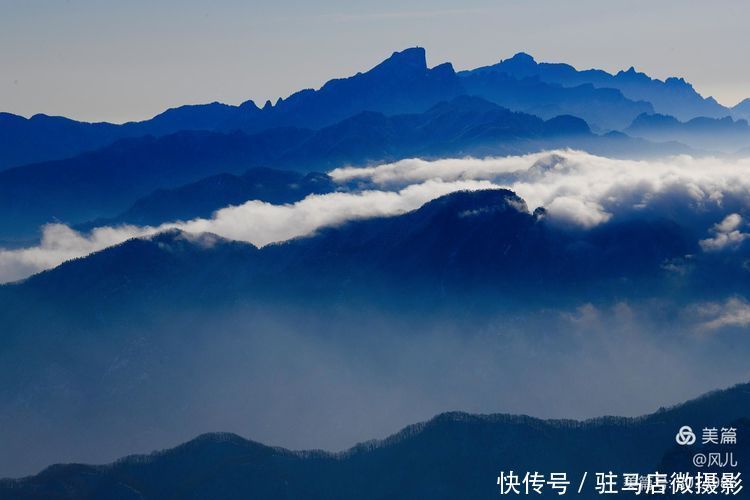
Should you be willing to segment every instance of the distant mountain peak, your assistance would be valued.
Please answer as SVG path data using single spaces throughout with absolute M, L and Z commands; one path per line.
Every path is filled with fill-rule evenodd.
M 546 121 L 545 126 L 549 132 L 562 135 L 585 135 L 591 133 L 591 129 L 586 121 L 578 117 L 568 114 L 564 114 L 552 118 Z
M 511 61 L 528 63 L 532 63 L 536 64 L 534 57 L 529 54 L 525 52 L 519 52 L 506 61 Z
M 394 52 L 390 57 L 379 64 L 372 69 L 373 72 L 387 70 L 425 71 L 427 70 L 426 53 L 425 49 L 421 47 L 412 47 L 399 52 Z
M 503 189 L 487 189 L 485 190 L 469 190 L 457 191 L 437 198 L 427 203 L 420 208 L 415 213 L 433 217 L 439 215 L 451 214 L 463 218 L 473 215 L 496 213 L 511 210 L 518 212 L 529 213 L 526 202 L 511 190 Z
M 741 118 L 750 119 L 750 98 L 746 98 L 734 106 L 731 110 L 734 117 Z
M 667 84 L 676 85 L 687 85 L 691 87 L 692 89 L 692 85 L 687 82 L 683 77 L 670 77 L 665 80 L 666 85 Z
M 158 245 L 161 249 L 173 251 L 178 249 L 187 244 L 194 245 L 203 248 L 210 248 L 223 241 L 229 241 L 213 233 L 192 233 L 173 228 L 143 238 Z
M 635 127 L 645 125 L 659 125 L 663 126 L 667 125 L 672 126 L 680 123 L 674 116 L 657 113 L 641 113 L 634 121 L 631 127 Z
M 433 73 L 438 76 L 451 76 L 455 74 L 455 70 L 451 62 L 445 62 L 434 67 L 432 70 Z
M 240 104 L 239 108 L 244 111 L 249 110 L 259 110 L 258 106 L 256 104 L 253 100 L 247 100 Z
M 528 53 L 520 52 L 494 65 L 460 73 L 465 76 L 494 70 L 516 79 L 533 79 L 549 84 L 576 89 L 582 93 L 582 85 L 590 85 L 598 89 L 615 89 L 631 102 L 631 108 L 645 103 L 653 107 L 652 111 L 669 114 L 686 121 L 699 116 L 718 118 L 728 115 L 730 111 L 711 98 L 705 98 L 695 91 L 690 83 L 679 77 L 672 77 L 665 80 L 655 79 L 631 66 L 626 70 L 620 70 L 615 75 L 602 70 L 593 69 L 581 71 L 570 65 L 562 63 L 537 62 Z M 742 111 L 738 110 L 736 114 L 743 116 Z M 602 128 L 613 128 L 610 124 Z
M 515 55 L 508 59 L 503 60 L 498 64 L 503 70 L 507 70 L 514 74 L 524 77 L 530 76 L 536 73 L 538 64 L 532 56 L 524 52 L 517 52 Z
M 630 66 L 627 71 L 619 71 L 615 76 L 615 78 L 624 78 L 628 80 L 641 80 L 645 82 L 648 81 L 649 83 L 652 79 L 645 73 L 637 71 L 634 66 Z

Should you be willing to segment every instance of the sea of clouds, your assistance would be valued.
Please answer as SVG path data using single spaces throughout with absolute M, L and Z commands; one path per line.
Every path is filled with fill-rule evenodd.
M 0 439 L 9 453 L 0 454 L 2 475 L 27 475 L 52 462 L 106 462 L 126 454 L 173 445 L 212 429 L 236 432 L 264 442 L 295 448 L 341 449 L 448 410 L 515 413 L 555 418 L 585 418 L 606 414 L 637 415 L 748 378 L 750 303 L 747 297 L 711 290 L 684 303 L 663 297 L 535 308 L 531 313 L 493 313 L 479 320 L 472 314 L 418 313 L 338 306 L 326 311 L 240 304 L 220 310 L 168 312 L 164 318 L 97 322 L 59 334 L 53 322 L 15 336 L 25 348 L 6 349 L 0 365 L 0 377 L 9 396 L 0 400 L 0 416 L 13 425 L 0 426 Z M 546 207 L 548 223 L 583 232 L 620 219 L 666 217 L 689 229 L 698 250 L 722 259 L 746 243 L 750 210 L 750 159 L 717 159 L 682 156 L 649 161 L 614 160 L 576 151 L 562 150 L 529 155 L 488 159 L 407 160 L 364 168 L 342 168 L 329 172 L 342 190 L 281 206 L 255 201 L 218 210 L 211 218 L 168 222 L 157 227 L 105 226 L 83 233 L 61 224 L 46 225 L 38 245 L 0 251 L 0 281 L 16 280 L 135 237 L 145 237 L 173 227 L 194 234 L 206 232 L 260 246 L 316 232 L 320 228 L 358 219 L 402 214 L 450 191 L 508 187 L 526 200 L 528 208 Z M 52 343 L 39 350 L 40 338 Z
M 362 168 L 347 167 L 334 170 L 329 174 L 343 187 L 340 192 L 310 196 L 294 204 L 278 205 L 254 201 L 217 210 L 211 218 L 169 222 L 156 227 L 122 226 L 100 227 L 83 234 L 61 223 L 43 226 L 41 240 L 37 245 L 19 249 L 0 249 L 0 282 L 14 281 L 53 267 L 67 260 L 86 255 L 135 237 L 143 237 L 174 228 L 193 233 L 211 232 L 225 238 L 252 243 L 259 246 L 313 233 L 320 228 L 362 218 L 398 215 L 415 209 L 435 198 L 455 191 L 507 187 L 522 197 L 530 208 L 545 207 L 551 222 L 589 229 L 617 217 L 636 215 L 664 216 L 693 227 L 705 252 L 723 251 L 740 245 L 749 235 L 746 222 L 750 201 L 750 159 L 696 158 L 686 155 L 654 160 L 631 160 L 613 159 L 570 150 L 560 150 L 526 155 L 484 159 L 466 158 L 431 161 L 414 159 Z

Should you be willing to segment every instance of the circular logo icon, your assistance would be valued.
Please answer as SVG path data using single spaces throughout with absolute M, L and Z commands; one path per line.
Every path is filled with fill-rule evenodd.
M 690 426 L 684 426 L 680 428 L 680 429 L 675 438 L 677 443 L 682 446 L 688 446 L 693 445 L 696 441 L 696 436 Z

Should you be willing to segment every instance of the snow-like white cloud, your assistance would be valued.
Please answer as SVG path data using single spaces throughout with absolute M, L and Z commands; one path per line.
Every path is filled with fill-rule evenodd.
M 457 190 L 501 187 L 513 190 L 526 201 L 530 209 L 546 207 L 549 221 L 589 228 L 602 224 L 617 216 L 648 215 L 669 217 L 694 229 L 704 251 L 721 251 L 738 245 L 748 236 L 742 230 L 744 213 L 750 212 L 750 158 L 738 159 L 696 158 L 684 155 L 656 160 L 627 160 L 606 158 L 578 151 L 561 150 L 518 156 L 483 159 L 465 158 L 430 161 L 413 159 L 363 168 L 346 167 L 329 173 L 345 190 L 341 192 L 310 196 L 294 204 L 278 205 L 255 201 L 219 210 L 211 218 L 174 222 L 155 227 L 104 227 L 82 234 L 59 224 L 45 226 L 42 242 L 34 247 L 0 251 L 0 282 L 19 279 L 72 258 L 85 255 L 133 237 L 139 237 L 174 228 L 193 233 L 210 232 L 231 239 L 249 242 L 259 246 L 311 233 L 319 228 L 361 218 L 397 215 L 417 208 L 429 200 Z
M 665 211 L 676 200 L 681 204 L 674 209 L 698 210 L 720 208 L 728 197 L 737 200 L 750 194 L 750 158 L 737 159 L 699 158 L 683 155 L 657 160 L 632 160 L 614 159 L 592 155 L 584 152 L 567 150 L 491 159 L 478 159 L 468 158 L 431 161 L 412 159 L 366 168 L 341 167 L 330 173 L 338 182 L 357 182 L 371 184 L 381 188 L 392 188 L 429 179 L 440 179 L 447 182 L 466 179 L 487 180 L 510 189 L 526 200 L 530 207 L 545 206 L 551 215 L 588 227 L 607 221 L 613 214 L 650 208 Z
M 719 251 L 731 247 L 736 247 L 750 236 L 749 234 L 741 232 L 740 228 L 743 221 L 742 216 L 736 213 L 728 214 L 720 223 L 715 224 L 712 229 L 713 237 L 699 241 L 701 248 L 705 251 Z
M 369 190 L 358 192 L 340 192 L 322 195 L 312 195 L 294 204 L 276 205 L 258 201 L 250 201 L 238 207 L 228 207 L 216 212 L 212 219 L 197 219 L 189 222 L 165 225 L 161 228 L 176 228 L 191 232 L 211 232 L 230 239 L 245 241 L 261 246 L 311 233 L 321 227 L 341 224 L 346 221 L 372 217 L 398 215 L 415 209 L 435 198 L 455 191 L 484 189 L 498 187 L 489 181 L 459 180 L 447 182 L 431 179 L 407 186 L 397 191 Z
M 38 246 L 11 250 L 0 249 L 0 283 L 17 280 L 46 269 L 54 267 L 65 261 L 92 253 L 122 242 L 133 237 L 144 236 L 155 232 L 153 228 L 141 228 L 133 226 L 105 227 L 97 228 L 84 235 L 63 224 L 48 224 L 42 228 L 42 238 Z
M 61 224 L 50 224 L 44 227 L 42 240 L 38 246 L 9 250 L 0 250 L 0 282 L 14 281 L 55 266 L 67 260 L 86 255 L 133 238 L 148 236 L 171 228 L 193 233 L 211 232 L 225 238 L 247 242 L 260 246 L 309 234 L 322 227 L 340 224 L 346 221 L 370 217 L 398 215 L 415 209 L 435 198 L 455 191 L 484 189 L 498 187 L 487 181 L 459 180 L 450 182 L 427 180 L 395 191 L 373 190 L 346 193 L 340 192 L 322 195 L 312 195 L 294 204 L 278 205 L 257 201 L 250 201 L 242 205 L 227 207 L 216 212 L 212 218 L 169 223 L 154 227 L 121 226 L 97 228 L 85 235 Z
M 746 299 L 739 297 L 733 297 L 721 302 L 704 303 L 696 307 L 696 313 L 705 319 L 700 326 L 707 330 L 715 330 L 726 327 L 744 327 L 750 325 L 750 304 Z

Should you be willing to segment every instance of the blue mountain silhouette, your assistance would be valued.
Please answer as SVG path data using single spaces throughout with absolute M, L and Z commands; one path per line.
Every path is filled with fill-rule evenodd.
M 750 97 L 742 101 L 732 108 L 732 115 L 737 119 L 743 119 L 750 120 Z
M 692 455 L 676 446 L 674 436 L 681 425 L 692 424 L 697 430 L 708 425 L 734 427 L 739 435 L 750 433 L 750 384 L 743 384 L 638 418 L 609 417 L 585 421 L 541 420 L 525 416 L 446 413 L 407 428 L 383 440 L 364 443 L 341 453 L 317 451 L 293 451 L 264 445 L 227 433 L 205 434 L 174 448 L 145 455 L 128 456 L 109 465 L 57 464 L 30 478 L 0 481 L 0 494 L 7 499 L 189 498 L 262 499 L 316 498 L 407 499 L 428 497 L 438 499 L 487 499 L 500 496 L 496 481 L 499 471 L 532 472 L 565 472 L 572 481 L 567 494 L 575 493 L 584 471 L 591 477 L 577 498 L 602 498 L 595 488 L 595 472 L 615 471 L 622 485 L 621 473 L 700 472 L 691 463 Z M 740 464 L 750 459 L 750 448 L 745 440 L 730 448 Z M 546 488 L 541 498 L 556 498 L 559 492 Z
M 364 112 L 321 130 L 276 128 L 253 134 L 243 132 L 221 133 L 201 131 L 180 132 L 157 138 L 151 136 L 121 140 L 110 146 L 71 158 L 17 167 L 0 172 L 0 238 L 25 238 L 33 236 L 41 224 L 55 220 L 75 224 L 97 219 L 113 217 L 126 210 L 139 199 L 158 189 L 171 189 L 218 174 L 239 175 L 253 167 L 272 167 L 305 171 L 324 171 L 347 164 L 359 165 L 419 156 L 425 158 L 470 155 L 479 156 L 517 154 L 563 147 L 573 147 L 611 156 L 626 155 L 642 156 L 689 151 L 686 147 L 674 144 L 659 145 L 621 135 L 594 135 L 583 120 L 572 117 L 559 117 L 546 121 L 531 115 L 513 112 L 476 97 L 461 96 L 449 102 L 437 104 L 424 113 L 389 116 L 372 112 Z
M 651 78 L 644 73 L 638 72 L 632 67 L 625 71 L 621 71 L 613 75 L 602 70 L 593 69 L 580 71 L 567 64 L 559 63 L 538 63 L 528 54 L 520 53 L 495 65 L 474 70 L 470 73 L 485 73 L 489 71 L 504 73 L 515 78 L 535 78 L 543 82 L 558 84 L 567 87 L 574 87 L 582 85 L 591 85 L 597 88 L 618 89 L 626 98 L 636 101 L 645 101 L 651 103 L 655 112 L 674 116 L 681 120 L 687 120 L 702 116 L 714 118 L 720 118 L 730 115 L 730 110 L 717 102 L 711 97 L 705 98 L 696 92 L 692 86 L 682 78 L 668 78 L 663 81 Z
M 227 307 L 241 305 L 250 333 L 261 326 L 258 317 L 277 322 L 305 311 L 297 326 L 304 335 L 329 337 L 336 326 L 346 329 L 340 340 L 345 345 L 349 336 L 381 335 L 335 319 L 349 314 L 358 319 L 374 308 L 377 318 L 405 315 L 397 334 L 406 338 L 430 317 L 439 325 L 461 320 L 467 335 L 489 318 L 509 318 L 584 305 L 659 303 L 663 316 L 672 322 L 687 305 L 750 293 L 743 268 L 750 255 L 746 244 L 730 254 L 700 253 L 693 230 L 675 221 L 647 215 L 613 220 L 587 231 L 553 224 L 542 208 L 531 210 L 521 198 L 506 189 L 451 193 L 400 216 L 354 221 L 289 241 L 260 248 L 208 234 L 198 235 L 172 231 L 129 241 L 63 264 L 15 284 L 0 286 L 0 327 L 5 363 L 0 364 L 5 397 L 0 403 L 0 415 L 19 424 L 0 427 L 0 436 L 7 445 L 0 462 L 4 468 L 38 466 L 51 448 L 76 449 L 95 423 L 99 433 L 93 441 L 122 442 L 126 437 L 109 435 L 126 417 L 128 425 L 160 428 L 184 409 L 177 403 L 193 385 L 193 374 L 177 361 L 197 335 L 192 316 L 204 314 L 211 319 L 210 344 L 227 325 L 219 321 Z M 664 264 L 691 254 L 689 272 L 677 275 Z M 33 449 L 20 428 L 28 421 L 36 441 Z M 741 353 L 747 336 L 726 334 Z M 311 321 L 324 322 L 322 333 L 309 326 Z M 583 437 L 574 433 L 569 440 L 579 446 Z M 152 434 L 140 433 L 141 442 Z
M 0 286 L 0 295 L 15 316 L 29 320 L 22 311 L 55 310 L 70 314 L 94 309 L 128 315 L 127 303 L 139 308 L 156 308 L 152 290 L 161 290 L 159 300 L 193 303 L 195 297 L 220 303 L 240 297 L 264 301 L 268 296 L 301 297 L 306 301 L 341 299 L 341 295 L 403 304 L 444 303 L 499 297 L 533 306 L 547 300 L 559 304 L 665 294 L 678 301 L 698 299 L 710 291 L 724 295 L 748 293 L 748 285 L 737 272 L 750 251 L 744 247 L 729 256 L 700 253 L 695 231 L 672 220 L 647 216 L 610 221 L 586 232 L 547 223 L 542 207 L 530 213 L 523 200 L 505 189 L 448 194 L 402 216 L 369 219 L 319 230 L 313 235 L 259 248 L 210 236 L 212 244 L 203 244 L 201 238 L 172 231 L 145 239 L 135 239 L 41 273 L 15 285 Z M 691 274 L 676 282 L 664 263 L 693 253 Z M 403 286 L 418 293 L 401 297 Z
M 572 115 L 585 119 L 595 130 L 602 131 L 626 128 L 639 114 L 657 112 L 671 114 L 681 119 L 689 119 L 697 116 L 722 117 L 731 113 L 711 99 L 704 99 L 680 78 L 662 82 L 633 71 L 621 72 L 614 76 L 598 70 L 578 72 L 570 66 L 536 62 L 524 53 L 493 66 L 456 74 L 449 62 L 428 69 L 423 48 L 411 48 L 396 53 L 370 70 L 347 78 L 331 80 L 318 89 L 302 90 L 273 104 L 268 102 L 261 108 L 251 101 L 235 106 L 218 103 L 183 106 L 168 110 L 148 120 L 117 125 L 106 123 L 84 123 L 60 117 L 36 115 L 28 119 L 6 113 L 0 114 L 0 169 L 31 163 L 65 158 L 106 146 L 119 139 L 149 135 L 157 137 L 183 131 L 245 132 L 254 133 L 276 127 L 288 127 L 320 129 L 366 111 L 390 115 L 420 113 L 439 103 L 465 94 L 483 97 L 513 111 L 523 111 L 548 119 L 560 115 Z
M 726 153 L 731 153 L 750 146 L 750 127 L 747 120 L 741 119 L 735 120 L 728 116 L 721 118 L 712 118 L 702 117 L 694 118 L 686 122 L 682 122 L 671 116 L 656 114 L 643 114 L 636 118 L 633 122 L 625 131 L 628 135 L 656 141 L 676 141 L 704 151 L 714 151 Z
M 76 229 L 85 231 L 97 226 L 125 224 L 144 225 L 158 225 L 165 222 L 209 217 L 217 210 L 230 206 L 240 205 L 250 200 L 257 200 L 275 204 L 293 203 L 302 199 L 311 194 L 325 194 L 336 190 L 337 186 L 327 174 L 315 173 L 302 174 L 298 172 L 257 167 L 249 170 L 241 175 L 223 174 L 212 176 L 172 189 L 159 189 L 148 195 L 135 201 L 132 206 L 122 213 L 110 219 L 100 219 L 79 225 Z

